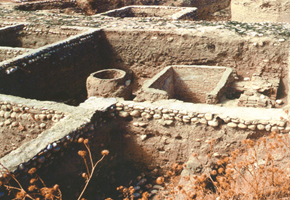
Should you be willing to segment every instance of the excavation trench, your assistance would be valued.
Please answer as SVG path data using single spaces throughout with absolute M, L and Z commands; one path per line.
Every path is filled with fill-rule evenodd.
M 84 181 L 80 174 L 86 170 L 82 159 L 77 154 L 78 150 L 83 148 L 82 144 L 71 143 L 69 147 L 64 147 L 64 143 L 71 139 L 66 134 L 76 135 L 84 122 L 94 124 L 94 130 L 85 129 L 82 136 L 90 138 L 90 145 L 95 161 L 99 159 L 101 150 L 107 149 L 111 152 L 99 166 L 89 187 L 84 196 L 89 199 L 102 199 L 106 197 L 119 198 L 115 187 L 122 185 L 137 185 L 138 181 L 137 176 L 144 172 L 148 183 L 154 184 L 155 178 L 167 171 L 172 163 L 184 164 L 193 152 L 197 152 L 204 157 L 210 150 L 205 140 L 216 139 L 215 151 L 222 156 L 239 147 L 243 138 L 256 137 L 269 133 L 263 130 L 251 130 L 256 120 L 264 126 L 259 120 L 264 120 L 273 127 L 285 130 L 285 123 L 279 123 L 283 119 L 287 119 L 286 115 L 279 107 L 287 105 L 288 83 L 288 50 L 290 45 L 286 42 L 282 43 L 274 38 L 252 38 L 242 37 L 229 31 L 211 28 L 203 33 L 199 30 L 183 31 L 179 33 L 157 30 L 124 30 L 108 29 L 100 30 L 92 29 L 79 35 L 70 37 L 63 42 L 53 43 L 34 50 L 30 53 L 20 56 L 18 61 L 9 61 L 6 66 L 1 62 L 0 81 L 0 88 L 1 94 L 12 95 L 32 99 L 64 102 L 73 106 L 55 103 L 56 114 L 63 113 L 64 118 L 34 140 L 21 146 L 18 151 L 12 152 L 13 156 L 20 156 L 18 152 L 30 154 L 24 160 L 15 158 L 12 169 L 16 169 L 19 164 L 24 164 L 27 169 L 33 166 L 34 156 L 56 141 L 56 145 L 52 151 L 52 159 L 49 154 L 43 163 L 36 162 L 36 166 L 40 168 L 38 173 L 48 185 L 58 183 L 66 199 L 74 199 L 81 191 Z M 103 104 L 95 102 L 84 109 L 80 103 L 85 101 L 87 97 L 86 88 L 86 79 L 90 74 L 100 70 L 109 69 L 120 69 L 132 75 L 130 85 L 132 92 L 130 99 L 140 90 L 143 84 L 163 69 L 171 65 L 201 65 L 230 67 L 236 71 L 238 81 L 254 80 L 255 74 L 268 80 L 271 75 L 282 84 L 277 89 L 277 97 L 285 103 L 281 105 L 275 105 L 278 109 L 262 109 L 256 112 L 255 108 L 244 108 L 248 111 L 243 113 L 241 108 L 221 106 L 222 102 L 215 107 L 211 105 L 184 104 L 179 101 L 172 100 L 158 104 L 151 104 L 147 107 L 141 103 L 138 108 L 134 107 L 135 101 L 122 106 L 115 106 L 116 102 L 98 109 L 94 108 Z M 6 101 L 19 105 L 14 98 L 10 96 L 0 101 L 3 106 Z M 27 182 L 25 170 L 21 167 L 19 179 Z M 34 101 L 28 100 L 29 108 L 33 107 Z M 43 161 L 42 155 L 37 155 L 37 161 Z M 49 102 L 45 105 L 39 105 L 40 109 L 53 103 Z M 231 121 L 237 128 L 227 126 Z M 0 127 L 1 132 L 9 128 L 5 126 Z M 28 150 L 22 149 L 25 145 L 32 148 Z M 49 139 L 44 136 L 51 130 Z M 251 118 L 248 125 L 245 118 Z M 148 188 L 148 192 L 152 192 L 153 188 Z M 113 99 L 102 99 L 107 102 Z M 223 119 L 222 114 L 228 115 Z M 168 106 L 165 111 L 162 107 Z M 4 116 L 1 121 L 7 120 Z M 36 141 L 43 138 L 47 140 Z M 179 107 L 176 103 L 182 103 Z

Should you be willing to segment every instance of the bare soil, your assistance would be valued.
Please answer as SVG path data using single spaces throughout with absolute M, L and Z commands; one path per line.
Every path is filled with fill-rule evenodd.
M 54 122 L 50 120 L 42 121 L 37 121 L 31 118 L 28 120 L 17 119 L 13 119 L 11 118 L 7 119 L 0 117 L 0 124 L 1 124 L 2 121 L 4 124 L 3 126 L 0 125 L 0 153 L 1 151 L 0 157 L 4 156 L 13 150 L 17 149 L 20 146 L 26 142 L 36 138 L 37 136 L 47 129 L 49 129 L 54 123 Z M 10 124 L 9 125 L 5 125 L 5 121 L 8 121 L 6 120 L 10 120 Z M 17 125 L 13 126 L 13 123 L 17 123 Z M 45 125 L 45 127 L 41 128 L 41 127 Z

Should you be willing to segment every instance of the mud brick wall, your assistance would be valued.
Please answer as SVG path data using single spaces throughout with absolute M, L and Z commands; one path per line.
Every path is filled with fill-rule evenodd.
M 16 25 L 0 28 L 0 46 L 10 46 L 12 47 L 21 46 L 21 42 L 18 33 L 18 31 L 23 29 L 24 25 L 22 24 L 18 25 Z
M 210 92 L 215 89 L 221 78 L 225 69 L 217 69 L 213 68 L 207 69 L 208 68 L 182 67 L 175 67 L 174 69 L 175 85 L 174 83 L 175 98 L 181 100 L 188 102 L 201 103 L 206 103 L 206 94 Z
M 100 45 L 99 37 L 100 33 L 97 28 L 71 38 L 49 45 L 43 47 L 18 57 L 14 60 L 5 61 L 0 63 L 0 93 L 9 94 L 29 98 L 33 98 L 41 100 L 56 100 L 60 98 L 71 98 L 83 91 L 86 91 L 85 87 L 86 79 L 90 73 L 103 69 L 100 53 Z
M 174 84 L 174 73 L 172 68 L 170 68 L 167 70 L 158 77 L 158 79 L 156 79 L 150 87 L 151 88 L 162 90 L 166 91 L 168 94 L 168 98 L 174 98 L 175 89 Z

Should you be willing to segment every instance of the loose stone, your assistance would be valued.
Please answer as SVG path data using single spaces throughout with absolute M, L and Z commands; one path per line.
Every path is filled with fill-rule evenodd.
M 151 117 L 153 116 L 148 113 L 144 112 L 141 114 L 142 118 L 149 119 L 153 118 Z
M 17 122 L 12 122 L 11 126 L 14 127 L 18 126 L 19 123 Z
M 159 114 L 154 114 L 153 117 L 155 119 L 161 119 L 162 116 Z
M 3 127 L 4 126 L 4 122 L 0 122 L 0 127 Z
M 165 125 L 168 125 L 169 126 L 173 124 L 173 120 L 166 120 L 164 121 Z
M 203 118 L 204 116 L 204 114 L 198 114 L 197 117 L 199 118 Z
M 191 122 L 196 123 L 200 122 L 199 121 L 199 118 L 195 117 L 191 119 Z
M 140 111 L 136 110 L 134 110 L 131 112 L 130 113 L 131 116 L 137 118 L 138 116 L 139 118 L 141 114 Z
M 183 116 L 183 120 L 182 118 L 183 122 L 187 123 L 190 122 L 190 117 L 188 116 Z
M 220 124 L 219 123 L 216 119 L 215 121 L 208 121 L 208 125 L 211 126 L 216 127 Z
M 284 127 L 286 123 L 284 121 L 280 121 L 276 123 L 278 124 L 277 125 L 281 127 Z
M 238 128 L 242 129 L 246 129 L 247 127 L 247 125 L 240 123 L 238 124 Z
M 236 123 L 232 122 L 231 122 L 226 125 L 232 128 L 236 128 L 238 125 Z
M 47 114 L 46 117 L 48 120 L 52 119 L 52 115 L 51 114 Z
M 7 119 L 4 123 L 6 126 L 11 124 L 12 123 L 10 119 Z
M 117 104 L 116 102 L 116 107 L 123 107 L 124 105 L 122 103 L 118 102 Z
M 4 117 L 5 119 L 6 117 L 6 119 L 10 117 L 10 112 L 5 112 Z
M 269 124 L 265 126 L 265 130 L 268 131 L 272 130 L 271 129 L 271 125 Z
M 46 115 L 44 114 L 40 114 L 39 117 L 40 120 L 44 121 L 46 119 Z
M 204 116 L 206 120 L 210 121 L 211 120 L 213 119 L 213 114 L 212 114 L 206 113 L 208 114 L 204 114 L 206 115 Z
M 273 126 L 271 129 L 272 132 L 274 132 L 278 133 L 279 131 L 278 127 L 277 126 Z
M 10 117 L 15 119 L 17 115 L 17 113 L 16 112 L 12 112 L 10 116 Z
M 139 122 L 139 126 L 142 127 L 147 126 L 149 124 L 144 122 Z
M 200 123 L 204 124 L 208 124 L 207 120 L 205 118 L 201 118 L 200 121 Z
M 42 123 L 38 126 L 42 129 L 46 127 L 46 124 L 44 123 Z
M 120 111 L 119 114 L 119 116 L 125 118 L 129 116 L 129 113 L 125 111 Z
M 261 124 L 258 124 L 257 127 L 258 130 L 264 130 L 265 128 L 265 126 Z
M 5 112 L 2 110 L 0 112 L 0 117 L 4 117 Z

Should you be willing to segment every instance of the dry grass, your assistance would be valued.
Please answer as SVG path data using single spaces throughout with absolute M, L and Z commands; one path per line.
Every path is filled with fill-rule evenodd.
M 36 173 L 37 169 L 34 167 L 29 170 L 28 173 L 30 175 L 29 186 L 25 189 L 12 172 L 11 174 L 8 169 L 0 163 L 0 164 L 4 169 L 4 171 L 0 172 L 4 178 L 0 183 L 0 187 L 5 187 L 9 194 L 15 197 L 14 200 L 24 200 L 28 199 L 35 200 L 62 200 L 62 194 L 59 188 L 59 184 L 56 184 L 52 187 L 47 187 L 43 180 L 42 180 L 40 176 Z M 104 150 L 101 152 L 102 156 L 96 163 L 94 163 L 89 145 L 89 140 L 87 139 L 79 138 L 78 143 L 83 143 L 86 149 L 87 150 L 81 150 L 77 153 L 83 158 L 87 171 L 87 172 L 82 174 L 82 176 L 85 180 L 85 185 L 81 193 L 78 198 L 78 200 L 87 200 L 82 197 L 89 183 L 98 164 L 109 154 L 109 150 Z M 15 184 L 11 181 L 14 180 Z M 89 162 L 92 165 L 88 165 Z
M 290 149 L 290 135 L 277 134 L 273 132 L 269 137 L 263 137 L 256 141 L 248 139 L 243 141 L 247 148 L 247 151 L 243 153 L 238 150 L 233 151 L 229 157 L 225 157 L 218 160 L 215 163 L 209 162 L 211 166 L 203 165 L 204 172 L 200 175 L 189 176 L 185 177 L 186 183 L 187 184 L 174 186 L 171 182 L 165 184 L 167 189 L 169 190 L 169 194 L 163 193 L 159 196 L 162 199 L 245 199 L 249 200 L 256 199 L 280 199 L 290 196 L 290 189 L 289 162 L 280 162 L 287 157 Z M 170 171 L 168 174 L 172 180 L 176 175 Z M 197 154 L 193 154 L 194 157 L 200 162 Z M 211 152 L 208 156 L 208 160 L 212 160 Z M 214 146 L 214 140 L 212 140 L 209 145 Z

